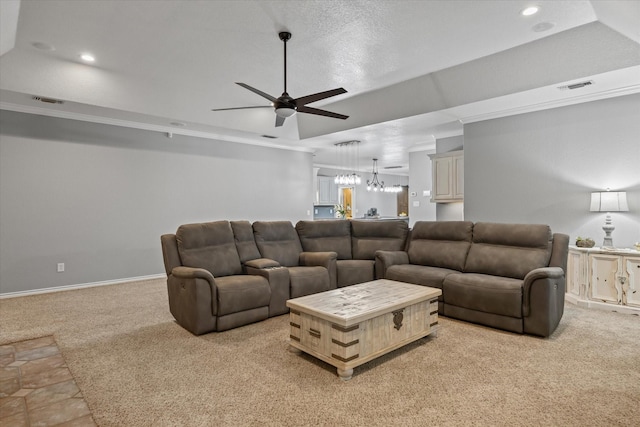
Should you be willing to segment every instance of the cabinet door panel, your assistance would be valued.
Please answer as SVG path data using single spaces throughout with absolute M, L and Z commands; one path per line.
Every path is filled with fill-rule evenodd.
M 455 175 L 456 179 L 454 181 L 455 188 L 453 190 L 453 197 L 456 199 L 464 199 L 464 156 L 457 156 L 453 158 L 455 171 Z
M 631 258 L 624 257 L 623 262 L 624 270 L 626 274 L 625 281 L 623 287 L 625 291 L 626 301 L 627 305 L 640 307 L 640 258 L 637 257 Z
M 585 254 L 570 249 L 568 257 L 567 278 L 567 292 L 577 296 L 581 295 L 581 289 L 584 289 L 585 278 L 584 269 L 585 271 L 586 258 Z
M 621 260 L 620 256 L 601 254 L 592 254 L 591 259 L 591 298 L 595 300 L 600 300 L 605 302 L 622 303 L 622 290 L 620 280 L 617 280 L 621 270 Z
M 452 158 L 440 158 L 434 160 L 434 176 L 435 190 L 434 199 L 450 199 L 453 197 L 451 185 L 452 169 Z

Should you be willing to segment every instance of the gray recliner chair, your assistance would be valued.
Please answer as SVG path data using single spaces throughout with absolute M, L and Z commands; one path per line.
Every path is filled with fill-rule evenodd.
M 226 221 L 181 225 L 175 234 L 166 234 L 161 236 L 161 241 L 166 272 L 170 311 L 180 325 L 196 335 L 214 331 L 222 331 L 265 319 L 269 316 L 272 291 L 268 278 L 259 275 L 245 274 L 237 250 L 231 225 Z
M 281 267 L 285 267 L 289 274 L 290 297 L 294 298 L 306 295 L 325 291 L 336 288 L 336 262 L 337 256 L 336 252 L 304 252 L 297 233 L 290 221 L 255 221 L 253 227 L 255 242 L 262 257 L 276 261 Z

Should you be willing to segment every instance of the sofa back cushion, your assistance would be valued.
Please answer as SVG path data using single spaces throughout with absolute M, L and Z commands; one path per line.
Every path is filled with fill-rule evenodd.
M 411 234 L 408 251 L 410 263 L 420 265 L 444 268 L 460 271 L 464 270 L 466 258 L 471 245 L 472 237 L 473 223 L 469 221 L 419 221 L 414 224 Z
M 523 279 L 528 272 L 537 268 L 548 266 L 551 254 L 552 242 L 552 234 L 549 225 L 533 224 L 507 224 L 485 223 L 480 222 L 473 225 L 473 241 L 465 265 L 464 271 L 468 272 L 494 275 L 519 279 Z
M 297 234 L 292 224 L 288 221 L 255 221 L 253 227 L 255 241 L 262 257 L 271 259 L 277 261 L 281 266 L 290 267 L 299 266 L 299 258 L 302 248 Z
M 351 220 L 351 227 L 352 255 L 353 259 L 360 259 L 371 260 L 375 259 L 375 254 L 376 250 L 395 251 L 404 250 L 408 232 L 408 225 L 406 221 L 402 220 Z
M 326 220 L 324 221 L 299 221 L 295 227 L 299 237 L 303 250 L 307 252 L 327 252 L 332 251 L 337 253 L 339 260 L 345 260 L 352 259 L 351 238 L 351 228 L 349 220 Z
M 230 222 L 233 232 L 236 246 L 241 262 L 244 263 L 247 261 L 260 258 L 261 256 L 254 239 L 253 229 L 249 221 L 232 221 Z
M 242 273 L 242 267 L 235 243 L 232 229 L 228 221 L 211 222 L 181 225 L 176 232 L 176 240 L 180 257 L 183 266 L 206 269 L 215 277 L 234 275 Z

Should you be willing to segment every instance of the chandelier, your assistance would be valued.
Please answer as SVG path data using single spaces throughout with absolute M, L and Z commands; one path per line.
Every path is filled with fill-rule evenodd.
M 373 174 L 372 179 L 367 181 L 367 191 L 373 191 L 375 192 L 380 191 L 384 191 L 384 181 L 379 181 L 378 177 L 377 162 L 378 159 L 374 158 L 373 161 Z
M 400 185 L 385 186 L 384 181 L 380 181 L 378 177 L 377 161 L 378 159 L 373 158 L 373 174 L 372 179 L 367 181 L 367 191 L 381 192 L 390 193 L 398 193 L 402 191 L 402 186 Z
M 402 186 L 398 185 L 392 185 L 394 186 L 389 186 L 385 187 L 383 191 L 385 192 L 394 193 L 398 193 L 402 191 Z
M 352 173 L 346 172 L 341 173 L 337 174 L 334 180 L 335 184 L 342 185 L 357 185 L 361 184 L 361 177 L 354 171 L 357 170 L 357 162 L 358 156 L 357 151 L 358 145 L 361 141 L 354 140 L 334 144 L 336 148 L 337 153 L 341 148 L 346 147 L 347 154 L 346 155 L 346 160 L 344 163 L 344 169 L 349 169 L 349 164 L 351 160 L 351 153 L 353 150 L 353 146 L 357 150 L 354 156 L 356 165 L 354 168 Z M 341 156 L 336 156 L 340 159 Z M 338 163 L 342 163 L 341 161 Z

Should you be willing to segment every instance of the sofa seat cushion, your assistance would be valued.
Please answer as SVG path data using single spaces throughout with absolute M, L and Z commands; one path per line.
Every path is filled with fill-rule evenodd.
M 351 228 L 350 221 L 344 220 L 310 221 L 298 221 L 295 227 L 299 237 L 302 247 L 305 252 L 336 252 L 339 260 L 347 260 L 352 258 L 351 239 Z
M 242 263 L 244 264 L 248 261 L 261 258 L 261 255 L 256 245 L 252 227 L 250 221 L 230 221 L 233 232 L 238 254 Z
M 411 264 L 423 265 L 448 269 L 463 271 L 467 254 L 471 245 L 473 223 L 468 221 L 417 221 L 411 233 L 409 247 L 407 251 Z
M 375 276 L 374 270 L 375 266 L 375 261 L 371 260 L 337 260 L 337 286 L 342 287 L 374 280 Z
M 290 278 L 290 292 L 291 298 L 295 298 L 315 293 L 326 291 L 330 289 L 330 281 L 329 272 L 325 267 L 317 266 L 303 266 L 299 267 L 288 267 Z
M 402 264 L 400 265 L 394 265 L 388 268 L 385 277 L 387 279 L 410 283 L 442 289 L 445 278 L 452 274 L 458 273 L 457 271 L 443 268 L 406 264 Z M 441 302 L 443 299 L 442 295 L 438 297 Z
M 176 232 L 176 241 L 181 261 L 183 266 L 207 269 L 214 277 L 233 275 L 242 273 L 240 258 L 237 251 L 231 224 L 227 221 L 217 221 L 215 222 L 201 223 L 181 225 Z
M 517 318 L 522 318 L 522 298 L 523 280 L 473 273 L 457 273 L 448 275 L 444 280 L 443 288 L 443 297 L 446 304 L 478 311 Z
M 262 257 L 271 259 L 277 261 L 283 266 L 290 267 L 299 265 L 299 258 L 302 248 L 299 238 L 292 224 L 288 221 L 257 221 L 252 224 L 254 234 L 255 242 Z
M 352 245 L 352 251 L 353 259 L 375 260 L 375 254 L 377 250 L 394 251 L 404 250 L 409 231 L 407 222 L 403 220 L 351 220 Z
M 221 316 L 261 307 L 268 307 L 270 302 L 271 294 L 269 283 L 266 278 L 261 276 L 247 275 L 237 275 L 233 276 L 217 277 L 214 279 L 217 287 L 218 316 Z
M 553 243 L 551 230 L 548 225 L 534 224 L 506 224 L 484 223 L 479 222 L 473 226 L 473 241 L 465 263 L 464 272 L 510 277 L 516 279 L 524 279 L 527 273 L 537 268 L 548 267 Z

